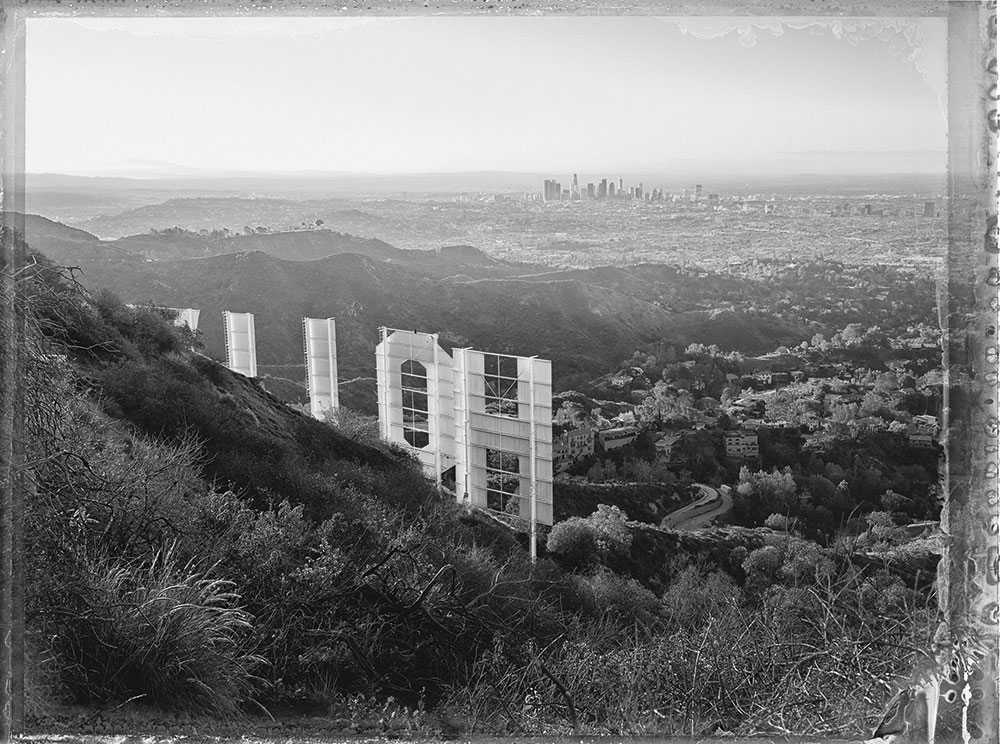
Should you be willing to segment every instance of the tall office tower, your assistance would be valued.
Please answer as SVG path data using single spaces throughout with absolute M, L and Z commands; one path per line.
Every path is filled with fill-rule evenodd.
M 227 367 L 234 372 L 253 378 L 257 376 L 257 367 L 254 318 L 253 313 L 235 313 L 224 311 L 225 340 L 227 359 Z
M 623 178 L 621 177 L 619 178 L 618 187 L 618 195 L 623 196 L 625 192 L 624 193 Z
M 599 185 L 598 194 L 599 198 L 606 198 L 608 195 L 608 183 L 606 178 L 602 178 Z
M 932 218 L 936 216 L 936 206 L 935 202 L 931 201 L 926 201 L 924 205 L 924 217 L 930 217 Z
M 595 184 L 590 181 L 587 185 L 587 196 L 591 199 L 595 198 L 596 194 L 595 188 Z
M 571 188 L 571 198 L 575 199 L 579 199 L 581 194 L 579 188 L 578 177 L 576 173 L 574 173 Z
M 545 201 L 556 200 L 560 198 L 560 192 L 561 190 L 558 182 L 553 179 L 547 179 L 544 183 L 543 198 Z
M 614 198 L 616 194 L 616 188 L 613 180 L 608 186 L 608 197 Z
M 642 199 L 643 197 L 643 185 L 640 181 L 636 189 L 636 198 Z
M 700 200 L 702 196 L 702 192 L 703 188 L 702 184 L 696 184 L 695 191 L 695 198 L 699 200 Z
M 682 199 L 686 201 L 688 200 L 689 196 L 689 190 L 685 187 L 682 191 Z
M 303 318 L 303 329 L 307 387 L 311 413 L 314 418 L 322 419 L 326 410 L 337 410 L 339 406 L 335 318 L 321 319 Z

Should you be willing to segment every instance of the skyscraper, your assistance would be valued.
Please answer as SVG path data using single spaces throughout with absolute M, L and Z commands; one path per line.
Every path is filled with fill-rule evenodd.
M 543 198 L 546 201 L 563 199 L 563 190 L 560 183 L 554 179 L 548 179 L 544 181 Z
M 580 192 L 577 173 L 574 173 L 571 188 L 571 195 L 570 193 L 572 199 L 580 199 Z
M 608 195 L 608 183 L 606 178 L 602 178 L 600 182 L 599 187 L 598 194 L 599 198 L 606 198 Z

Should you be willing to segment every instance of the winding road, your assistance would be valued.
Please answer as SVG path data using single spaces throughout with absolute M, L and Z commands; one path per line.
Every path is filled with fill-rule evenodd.
M 664 528 L 683 531 L 692 531 L 709 526 L 715 518 L 729 511 L 732 506 L 731 490 L 727 489 L 721 491 L 705 484 L 695 483 L 696 487 L 702 492 L 702 496 L 695 501 L 667 515 L 660 524 Z

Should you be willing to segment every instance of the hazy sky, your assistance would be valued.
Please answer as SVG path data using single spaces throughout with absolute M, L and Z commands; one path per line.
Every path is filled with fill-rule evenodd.
M 754 44 L 734 33 L 715 38 L 698 38 L 669 20 L 644 17 L 424 17 L 364 19 L 40 19 L 29 21 L 27 80 L 27 171 L 64 173 L 106 171 L 138 158 L 214 169 L 392 172 L 499 170 L 563 173 L 575 171 L 650 171 L 678 159 L 724 161 L 785 158 L 788 151 L 862 151 L 861 161 L 944 165 L 946 128 L 937 81 L 943 62 L 943 21 L 926 19 L 917 28 L 927 41 L 921 56 L 924 72 L 884 40 L 850 41 L 813 28 L 758 34 Z

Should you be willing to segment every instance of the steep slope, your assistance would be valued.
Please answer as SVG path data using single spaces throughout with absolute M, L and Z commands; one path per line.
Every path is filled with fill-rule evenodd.
M 98 260 L 112 260 L 131 257 L 131 252 L 116 246 L 102 242 L 95 236 L 83 230 L 76 229 L 38 215 L 26 214 L 25 218 L 25 231 L 29 244 L 39 246 L 39 251 L 56 263 L 62 265 L 73 265 Z

